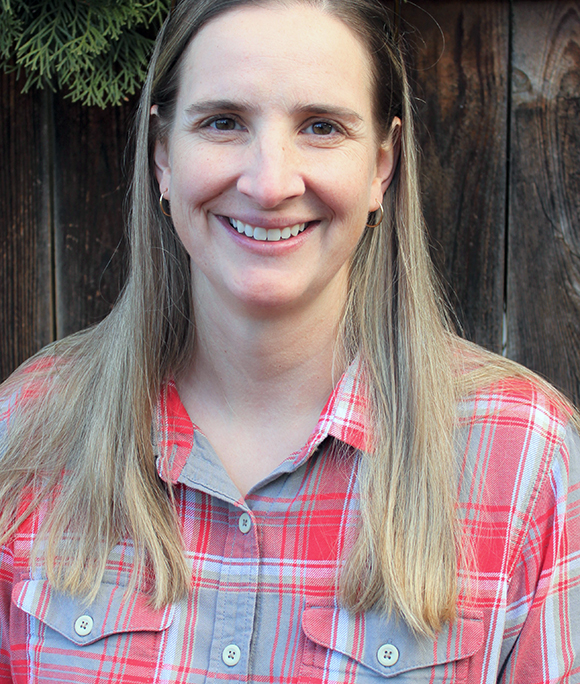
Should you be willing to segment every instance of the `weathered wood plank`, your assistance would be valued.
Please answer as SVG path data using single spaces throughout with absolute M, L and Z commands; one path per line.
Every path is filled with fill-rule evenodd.
M 402 4 L 403 30 L 412 49 L 410 74 L 418 100 L 419 140 L 423 150 L 422 183 L 425 213 L 437 268 L 449 285 L 449 299 L 467 337 L 495 351 L 501 351 L 505 262 L 507 97 L 507 79 L 509 36 L 509 2 L 497 1 L 422 0 L 417 3 Z
M 123 204 L 126 192 L 126 181 L 122 162 L 131 119 L 132 101 L 121 107 L 102 109 L 73 104 L 59 97 L 55 101 L 55 159 L 55 191 L 56 213 L 55 240 L 57 334 L 59 338 L 99 321 L 111 310 L 121 286 L 123 265 L 124 233 Z
M 48 156 L 48 128 L 50 95 L 35 91 L 25 95 L 21 94 L 22 82 L 17 82 L 14 75 L 0 73 L 0 157 L 2 161 L 0 173 L 0 325 L 0 380 L 4 379 L 22 362 L 51 340 L 52 334 L 51 280 L 50 272 L 50 191 Z
M 508 355 L 541 373 L 580 402 L 580 3 L 567 1 L 541 2 L 515 0 L 513 7 L 513 96 L 509 228 L 508 321 Z

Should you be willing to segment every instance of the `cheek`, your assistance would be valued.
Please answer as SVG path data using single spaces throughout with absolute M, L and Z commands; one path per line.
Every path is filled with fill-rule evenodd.
M 325 179 L 324 185 L 329 204 L 333 205 L 337 213 L 355 218 L 361 216 L 366 217 L 372 192 L 373 182 L 376 170 L 375 165 L 370 163 L 369 159 L 364 154 L 351 156 L 347 159 L 341 159 L 342 163 L 328 164 L 322 172 Z
M 177 138 L 173 141 L 173 153 L 171 157 L 171 191 L 179 196 L 173 198 L 173 201 L 179 201 L 184 199 L 201 198 L 208 193 L 212 187 L 219 183 L 226 164 L 221 155 L 214 152 L 210 155 L 203 145 L 195 145 L 185 139 Z
M 332 208 L 334 216 L 340 226 L 345 242 L 358 242 L 366 224 L 369 212 L 369 203 L 371 199 L 370 183 L 362 183 L 355 187 L 354 183 L 345 183 L 341 186 L 335 185 L 331 197 L 328 201 Z
M 184 230 L 180 221 L 174 219 L 174 226 L 178 237 L 190 258 L 193 260 L 199 252 L 199 250 L 196 246 L 196 236 L 194 231 L 189 228 Z

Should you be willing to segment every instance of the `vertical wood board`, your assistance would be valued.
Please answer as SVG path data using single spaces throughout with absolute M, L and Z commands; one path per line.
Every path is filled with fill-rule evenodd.
M 437 268 L 449 285 L 449 298 L 466 336 L 496 352 L 501 351 L 505 267 L 506 163 L 508 100 L 507 79 L 509 39 L 509 2 L 500 0 L 495 2 L 474 1 L 468 3 L 450 0 L 423 0 L 416 4 L 403 5 L 403 27 L 412 51 L 410 75 L 418 101 L 419 139 L 423 154 L 421 179 L 425 214 Z
M 123 209 L 127 185 L 123 165 L 123 160 L 129 132 L 133 102 L 103 110 L 95 107 L 87 107 L 58 98 L 55 104 L 56 133 L 55 138 L 55 185 L 56 225 L 55 229 L 57 330 L 59 338 L 98 322 L 110 311 L 115 302 L 121 287 L 124 258 L 124 220 Z
M 516 0 L 513 6 L 514 37 L 512 90 L 513 96 L 509 230 L 508 319 L 508 355 L 545 376 L 580 402 L 580 2 L 539 2 Z
M 14 74 L 0 73 L 0 156 L 2 160 L 0 175 L 0 329 L 4 332 L 0 337 L 0 380 L 4 379 L 21 363 L 52 340 L 51 274 L 50 269 L 51 246 L 50 223 L 50 183 L 48 163 L 48 123 L 50 95 L 37 91 L 21 94 L 23 82 L 17 81 Z

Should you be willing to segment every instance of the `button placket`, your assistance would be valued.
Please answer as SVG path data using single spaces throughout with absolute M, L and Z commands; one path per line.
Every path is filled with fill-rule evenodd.
M 227 679 L 227 673 L 234 671 L 237 676 L 247 675 L 249 666 L 249 652 L 254 627 L 260 558 L 260 552 L 254 518 L 245 506 L 233 504 L 230 509 L 228 531 L 224 541 L 223 561 L 220 565 L 219 582 L 226 590 L 218 593 L 215 609 L 216 619 L 214 626 L 210 669 L 223 672 Z

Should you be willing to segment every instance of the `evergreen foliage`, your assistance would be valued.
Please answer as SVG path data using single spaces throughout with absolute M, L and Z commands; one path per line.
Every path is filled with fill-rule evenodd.
M 171 0 L 0 0 L 0 67 L 7 71 L 24 69 L 26 79 L 24 91 L 33 86 L 64 90 L 72 100 L 102 107 L 119 104 L 139 89 L 143 83 L 155 36 L 168 13 Z

